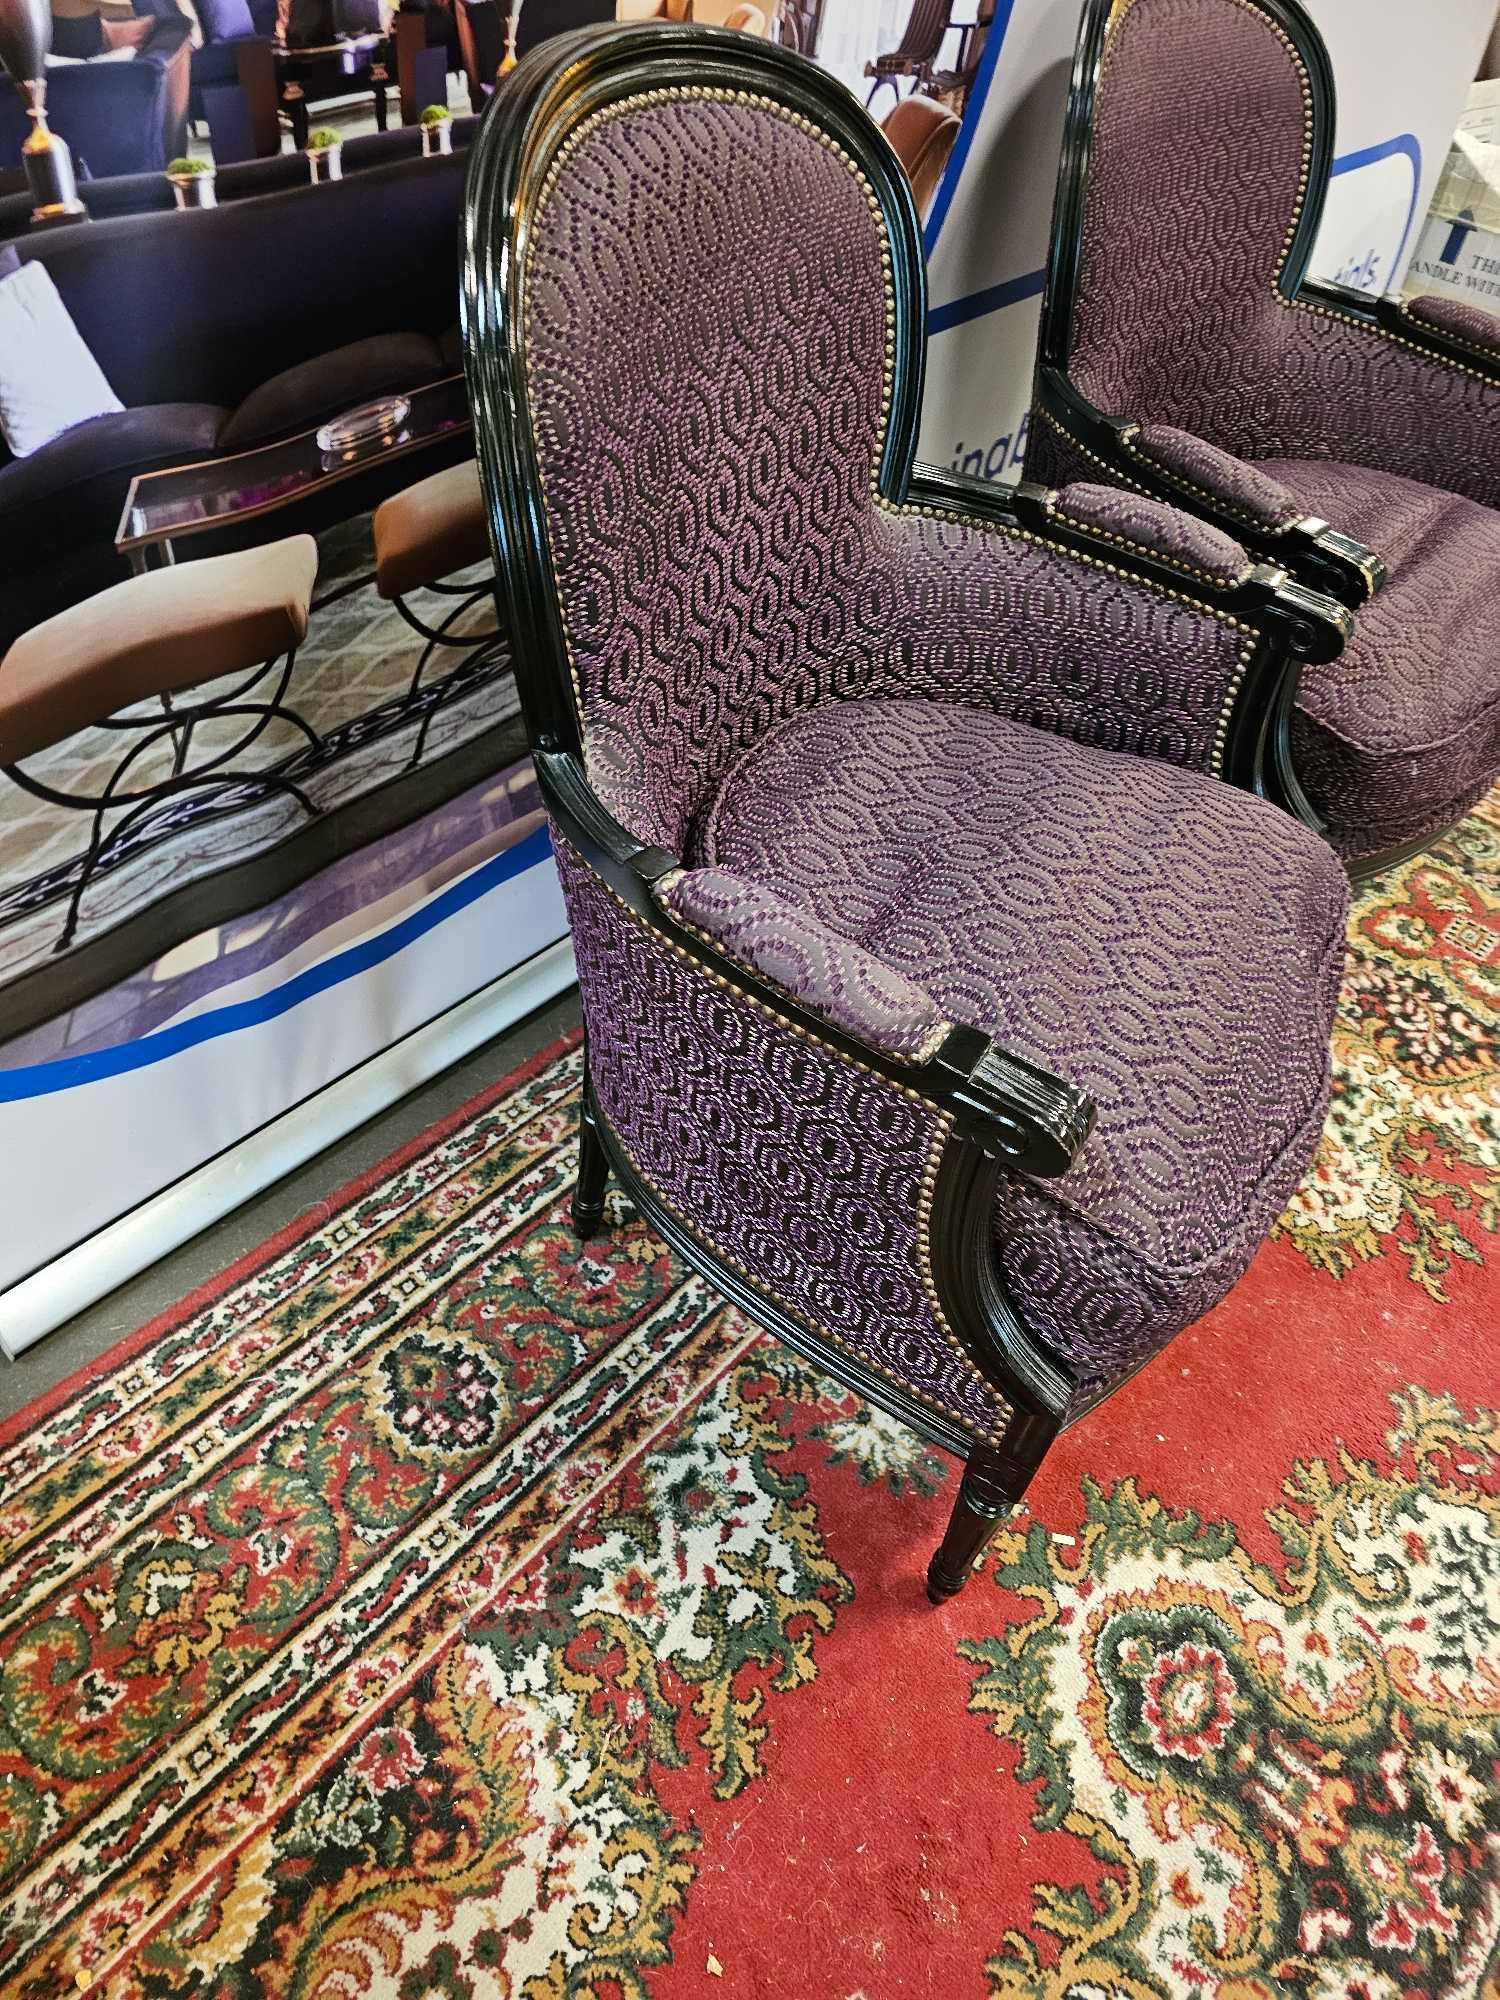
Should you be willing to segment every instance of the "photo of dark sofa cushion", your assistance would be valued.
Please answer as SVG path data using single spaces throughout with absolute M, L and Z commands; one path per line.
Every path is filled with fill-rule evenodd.
M 113 583 L 124 571 L 113 541 L 131 477 L 301 432 L 355 404 L 450 377 L 456 370 L 458 220 L 467 161 L 459 155 L 393 161 L 325 186 L 298 185 L 202 211 L 117 215 L 81 227 L 29 235 L 18 244 L 20 262 L 45 261 L 73 320 L 126 409 L 117 417 L 84 424 L 18 463 L 0 449 L 0 643 L 78 597 Z M 375 468 L 346 498 L 354 512 L 385 497 Z M 406 484 L 416 472 L 401 463 L 389 477 Z
M 327 418 L 382 395 L 417 387 L 440 378 L 447 371 L 438 342 L 423 334 L 398 332 L 372 336 L 313 357 L 277 374 L 256 388 L 235 410 L 218 436 L 218 449 L 228 453 L 308 429 Z

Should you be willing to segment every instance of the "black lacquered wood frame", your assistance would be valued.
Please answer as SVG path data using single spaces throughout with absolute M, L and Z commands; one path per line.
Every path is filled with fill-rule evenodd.
M 856 1041 L 662 910 L 654 891 L 680 858 L 639 841 L 617 822 L 587 782 L 527 395 L 522 289 L 527 243 L 550 167 L 568 136 L 597 111 L 668 88 L 731 90 L 759 96 L 809 120 L 856 162 L 873 190 L 891 246 L 894 356 L 888 420 L 876 477 L 881 499 L 894 505 L 913 503 L 991 527 L 996 517 L 965 517 L 968 484 L 912 470 L 924 369 L 926 290 L 920 229 L 907 180 L 888 144 L 848 93 L 821 70 L 773 44 L 731 32 L 655 25 L 575 32 L 533 50 L 499 91 L 471 151 L 464 229 L 462 311 L 470 395 L 501 601 L 541 789 L 556 827 L 640 923 L 705 974 L 772 1011 L 836 1062 L 855 1063 L 915 1094 L 952 1125 L 938 1168 L 930 1222 L 931 1284 L 960 1344 L 1014 1413 L 1002 1438 L 978 1438 L 824 1338 L 744 1277 L 665 1205 L 642 1176 L 586 1085 L 577 1220 L 586 1231 L 601 1222 L 605 1174 L 610 1169 L 662 1237 L 754 1319 L 861 1395 L 969 1462 L 952 1526 L 928 1579 L 932 1595 L 952 1595 L 997 1514 L 1020 1493 L 1058 1428 L 1080 1412 L 1070 1366 L 1027 1327 L 1004 1291 L 993 1246 L 992 1219 L 1002 1170 L 1054 1177 L 1072 1165 L 1093 1123 L 1086 1094 L 969 1028 L 955 1028 L 930 1060 L 907 1061 Z M 1294 601 L 1263 576 L 1212 602 L 1255 623 L 1260 635 L 1231 717 L 1225 751 L 1251 782 L 1296 670 Z M 1145 582 L 1185 595 L 1182 571 L 1075 532 L 1045 528 L 1039 538 L 1088 553 Z M 1301 623 L 1307 650 L 1338 646 L 1317 614 Z

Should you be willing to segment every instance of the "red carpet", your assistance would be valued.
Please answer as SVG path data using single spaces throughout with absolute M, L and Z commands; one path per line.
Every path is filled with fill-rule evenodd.
M 577 1053 L 510 1080 L 0 1432 L 0 1994 L 230 2000 L 623 2000 L 623 1996 L 1013 1996 L 1015 2000 L 1410 2000 L 1500 1993 L 1500 1435 L 1494 1409 L 1500 1261 L 1500 813 L 1493 804 L 1435 854 L 1388 876 L 1360 899 L 1338 1048 L 1339 1093 L 1318 1170 L 1239 1290 L 1057 1449 L 983 1575 L 941 1612 L 925 1605 L 920 1574 L 949 1507 L 954 1470 L 737 1321 L 632 1223 L 581 1254 L 564 1225 Z

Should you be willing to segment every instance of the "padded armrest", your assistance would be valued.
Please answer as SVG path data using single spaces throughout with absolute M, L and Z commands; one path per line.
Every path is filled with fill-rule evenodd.
M 1435 331 L 1453 346 L 1467 350 L 1485 359 L 1500 361 L 1500 316 L 1467 302 L 1447 298 L 1422 296 L 1405 302 L 1402 308 L 1404 317 L 1424 329 Z
M 805 1008 L 869 1047 L 908 1061 L 925 1061 L 935 1054 L 952 1027 L 924 989 L 853 941 L 826 929 L 815 918 L 754 881 L 730 871 L 710 867 L 669 874 L 656 884 L 656 900 L 680 922 L 795 998 Z
M 1252 464 L 1190 433 L 1167 425 L 1130 426 L 1120 434 L 1126 449 L 1148 461 L 1157 471 L 1188 492 L 1208 500 L 1224 513 L 1243 519 L 1247 524 L 1277 534 L 1304 517 L 1306 511 L 1287 488 Z
M 1222 530 L 1162 501 L 1103 484 L 1077 482 L 1047 494 L 1044 505 L 1048 517 L 1083 529 L 1098 538 L 1151 556 L 1217 588 L 1233 589 L 1248 581 L 1254 565 L 1245 548 Z

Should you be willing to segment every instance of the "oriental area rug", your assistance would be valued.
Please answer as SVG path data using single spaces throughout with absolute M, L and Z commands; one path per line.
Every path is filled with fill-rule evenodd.
M 566 1226 L 580 1064 L 576 1048 L 553 1049 L 139 1334 L 0 1433 L 0 1992 L 9 2000 L 352 2000 L 674 2000 L 750 1994 L 804 1999 L 1415 2000 L 1500 1993 L 1500 1459 L 1495 1352 L 1500 1316 L 1500 794 L 1441 845 L 1364 889 L 1352 916 L 1333 1109 L 1317 1167 L 1245 1280 L 1222 1306 L 1061 1443 L 964 1595 L 933 1611 L 920 1581 L 953 1495 L 956 1468 L 754 1331 L 616 1206 L 612 1233 L 581 1249 Z

